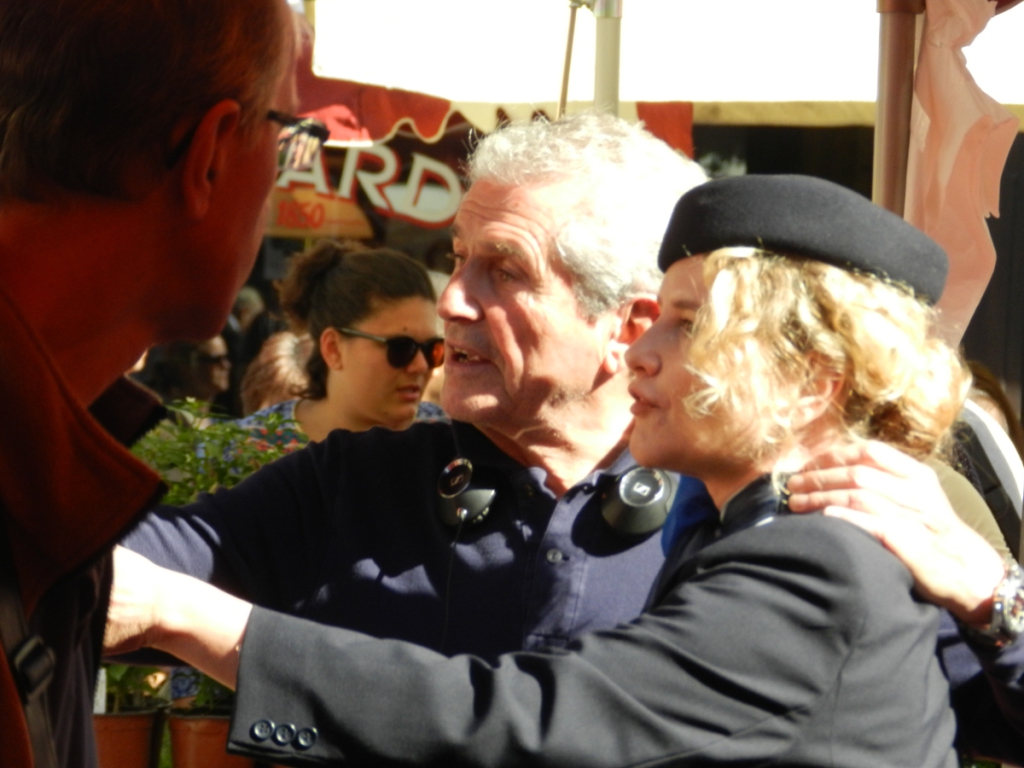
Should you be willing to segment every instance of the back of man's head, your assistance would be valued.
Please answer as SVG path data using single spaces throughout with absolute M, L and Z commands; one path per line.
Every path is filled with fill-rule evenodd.
M 268 109 L 283 61 L 286 39 L 284 3 L 278 0 L 4 0 L 0 5 L 0 198 L 38 199 L 52 188 L 111 197 L 131 197 L 173 164 L 173 140 L 186 141 L 191 130 L 210 106 L 227 97 L 241 103 L 243 128 L 255 125 Z
M 639 294 L 657 292 L 662 276 L 657 265 L 657 254 L 669 217 L 680 195 L 707 179 L 699 166 L 638 126 L 609 115 L 586 113 L 551 122 L 515 123 L 481 140 L 469 161 L 469 183 L 485 180 L 508 186 L 540 186 L 569 182 L 574 195 L 566 196 L 561 228 L 554 244 L 556 252 L 573 279 L 575 293 L 583 312 L 592 317 L 619 306 Z

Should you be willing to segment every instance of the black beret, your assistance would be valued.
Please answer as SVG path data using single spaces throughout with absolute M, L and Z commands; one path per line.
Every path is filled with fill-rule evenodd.
M 911 288 L 918 297 L 934 304 L 941 295 L 948 271 L 948 256 L 936 242 L 906 221 L 852 191 L 826 180 L 797 175 L 751 175 L 713 180 L 690 190 L 677 202 L 659 253 L 659 265 L 663 272 L 679 259 L 705 254 L 724 247 L 750 246 L 781 255 L 812 258 L 837 266 L 882 276 Z

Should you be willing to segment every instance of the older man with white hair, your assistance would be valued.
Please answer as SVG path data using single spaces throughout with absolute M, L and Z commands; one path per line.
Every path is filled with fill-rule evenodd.
M 613 117 L 588 114 L 550 123 L 515 124 L 481 141 L 470 163 L 471 185 L 454 220 L 454 273 L 438 304 L 447 336 L 443 405 L 452 422 L 419 424 L 404 432 L 333 433 L 324 441 L 259 471 L 241 485 L 181 509 L 157 508 L 124 543 L 166 567 L 200 577 L 267 608 L 453 652 L 469 652 L 490 658 L 511 650 L 566 644 L 584 631 L 609 627 L 637 615 L 663 558 L 656 532 L 677 478 L 640 471 L 626 448 L 631 420 L 624 351 L 657 316 L 657 252 L 665 222 L 678 195 L 705 179 L 699 167 L 639 127 Z

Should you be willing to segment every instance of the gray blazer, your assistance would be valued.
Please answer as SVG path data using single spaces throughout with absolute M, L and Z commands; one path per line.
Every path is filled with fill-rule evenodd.
M 843 521 L 816 516 L 785 516 L 769 484 L 759 480 L 728 504 L 723 522 L 707 530 L 673 554 L 655 585 L 649 610 L 628 625 L 584 637 L 565 651 L 507 653 L 493 666 L 471 656 L 447 657 L 405 642 L 382 640 L 254 608 L 241 652 L 238 699 L 229 741 L 230 750 L 272 762 L 307 760 L 324 763 L 492 766 L 778 765 L 853 766 L 957 766 L 952 744 L 955 728 L 947 684 L 934 654 L 938 611 L 914 598 L 910 576 L 900 563 L 871 537 Z

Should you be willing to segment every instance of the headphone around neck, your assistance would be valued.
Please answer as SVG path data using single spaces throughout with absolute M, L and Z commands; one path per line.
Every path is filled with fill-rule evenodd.
M 667 517 L 675 490 L 675 482 L 671 475 L 663 471 L 636 465 L 611 478 L 600 495 L 602 516 L 612 529 L 626 536 L 643 536 L 659 530 Z M 479 486 L 473 483 L 473 466 L 470 460 L 462 457 L 455 459 L 443 469 L 438 479 L 439 515 L 442 522 L 451 528 L 479 524 L 488 514 L 497 495 L 494 489 Z

